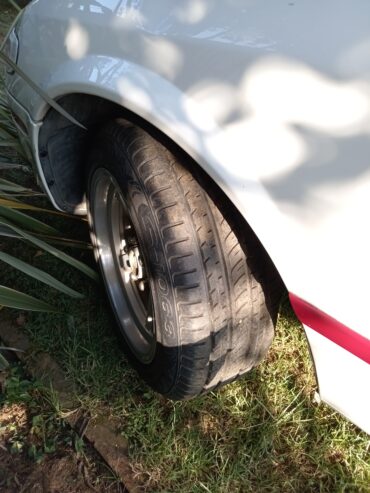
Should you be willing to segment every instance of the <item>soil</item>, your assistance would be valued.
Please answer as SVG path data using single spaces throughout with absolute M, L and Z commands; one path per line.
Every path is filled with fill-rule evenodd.
M 11 404 L 0 407 L 0 493 L 83 493 L 124 492 L 122 485 L 109 476 L 109 471 L 101 464 L 95 452 L 91 448 L 85 449 L 83 453 L 77 453 L 72 444 L 64 443 L 59 443 L 55 452 L 36 459 L 29 457 L 29 446 L 36 441 L 32 432 L 31 417 L 28 408 L 22 404 Z M 26 444 L 24 448 L 17 449 L 14 444 Z

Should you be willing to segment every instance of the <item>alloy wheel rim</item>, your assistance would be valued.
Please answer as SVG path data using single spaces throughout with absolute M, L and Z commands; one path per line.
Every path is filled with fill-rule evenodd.
M 92 178 L 92 199 L 91 204 L 95 238 L 94 239 L 95 252 L 101 267 L 108 294 L 121 331 L 132 352 L 143 363 L 147 364 L 151 362 L 154 356 L 156 345 L 154 311 L 151 285 L 142 250 L 134 224 L 120 187 L 110 172 L 104 168 L 98 168 Z

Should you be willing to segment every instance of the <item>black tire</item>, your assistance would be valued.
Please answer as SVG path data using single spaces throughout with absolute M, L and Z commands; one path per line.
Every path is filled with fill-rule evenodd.
M 144 131 L 122 120 L 117 120 L 106 125 L 99 133 L 89 156 L 87 190 L 89 220 L 96 253 L 99 249 L 93 215 L 105 205 L 93 203 L 98 201 L 95 182 L 105 169 L 120 189 L 135 229 L 140 249 L 149 278 L 154 312 L 154 329 L 155 348 L 147 362 L 139 356 L 121 314 L 117 313 L 103 267 L 103 274 L 129 359 L 141 376 L 153 389 L 172 399 L 187 399 L 216 388 L 246 373 L 264 357 L 272 341 L 277 308 L 266 302 L 268 297 L 248 264 L 245 251 L 220 209 L 186 168 L 164 147 Z

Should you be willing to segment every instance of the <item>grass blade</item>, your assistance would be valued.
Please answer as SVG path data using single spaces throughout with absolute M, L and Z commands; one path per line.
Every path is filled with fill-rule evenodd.
M 29 189 L 10 181 L 2 178 L 0 178 L 0 189 L 4 189 L 4 186 L 7 191 L 22 192 L 24 192 L 33 191 Z
M 57 313 L 60 311 L 55 308 L 49 304 L 45 302 L 23 293 L 4 286 L 0 285 L 0 305 L 11 308 L 30 311 L 36 311 Z
M 0 171 L 8 170 L 12 170 L 19 169 L 23 171 L 27 171 L 28 170 L 28 166 L 24 165 L 24 164 L 8 162 L 1 162 L 0 160 Z
M 17 200 L 14 198 L 19 197 L 24 197 L 22 198 L 29 197 L 33 197 L 31 198 L 38 197 L 45 197 L 45 194 L 41 192 L 35 192 L 37 191 L 31 192 L 21 192 L 17 193 L 11 192 L 5 192 L 1 190 L 0 191 L 0 197 L 6 198 L 12 200 Z
M 20 226 L 28 231 L 30 231 L 43 234 L 58 235 L 60 234 L 56 229 L 40 221 L 17 210 L 7 207 L 0 205 L 0 216 L 5 218 Z
M 29 204 L 16 200 L 5 198 L 0 195 L 0 206 L 10 207 L 14 209 L 25 210 L 29 210 L 39 212 L 44 212 L 46 213 L 80 221 L 86 223 L 87 219 L 83 217 L 69 214 L 62 212 L 50 209 L 43 208 Z
M 15 137 L 14 133 L 8 130 L 10 129 L 6 128 L 6 125 L 4 125 L 4 122 L 0 122 L 0 135 L 1 139 L 5 134 L 5 138 L 9 138 L 10 137 L 14 139 Z
M 35 235 L 36 237 L 46 241 L 51 244 L 71 248 L 83 250 L 91 250 L 92 248 L 90 243 L 78 240 L 73 240 L 66 238 L 57 237 L 45 235 Z M 15 238 L 24 240 L 21 235 L 15 232 L 11 229 L 5 226 L 0 226 L 0 236 L 11 238 Z
M 18 10 L 16 7 L 17 13 L 13 21 L 9 27 L 8 23 L 3 22 L 3 23 L 7 28 L 9 32 L 13 27 L 14 27 L 18 20 L 22 12 L 18 5 Z M 0 51 L 2 50 L 5 44 L 6 39 L 6 35 L 3 41 L 0 45 Z M 9 0 L 11 2 L 15 0 Z
M 0 251 L 0 260 L 4 262 L 29 276 L 59 291 L 73 298 L 78 299 L 82 299 L 85 297 L 76 291 L 70 288 L 52 276 L 41 270 L 21 260 L 10 255 Z
M 5 370 L 10 367 L 9 363 L 5 357 L 0 353 L 0 372 Z
M 0 351 L 8 351 L 24 353 L 25 351 L 21 349 L 17 348 L 9 347 L 0 346 Z
M 13 192 L 17 193 L 21 193 L 21 191 L 15 187 L 14 186 L 0 183 L 0 193 L 3 192 L 8 192 L 12 193 Z
M 16 147 L 19 145 L 13 140 L 4 140 L 0 141 L 0 147 Z
M 92 250 L 92 245 L 89 243 L 84 241 L 78 240 L 73 240 L 66 238 L 57 237 L 46 235 L 35 235 L 39 238 L 48 242 L 52 244 L 71 248 L 85 250 Z
M 0 226 L 0 236 L 12 238 L 21 238 L 20 235 L 19 235 L 14 232 L 9 228 L 5 226 Z
M 8 2 L 17 12 L 21 12 L 22 9 L 19 6 L 14 0 L 8 0 Z
M 76 125 L 85 130 L 86 130 L 86 127 L 80 123 L 51 98 L 34 82 L 4 53 L 0 51 L 0 60 L 1 60 L 12 69 L 41 97 L 54 109 L 72 123 Z
M 56 248 L 42 240 L 29 233 L 22 230 L 11 223 L 5 219 L 0 218 L 0 225 L 5 226 L 17 233 L 23 238 L 38 247 L 80 271 L 93 280 L 97 282 L 99 281 L 99 277 L 96 271 L 92 269 L 85 264 Z

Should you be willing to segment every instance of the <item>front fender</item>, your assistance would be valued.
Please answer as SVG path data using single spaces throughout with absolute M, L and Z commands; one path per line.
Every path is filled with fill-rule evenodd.
M 117 104 L 133 112 L 160 130 L 191 156 L 220 187 L 228 196 L 248 222 L 263 244 L 278 246 L 273 239 L 282 231 L 284 220 L 257 176 L 252 166 L 246 167 L 242 154 L 235 148 L 235 135 L 228 136 L 196 101 L 181 91 L 173 84 L 164 78 L 146 68 L 129 61 L 105 56 L 89 56 L 79 61 L 70 60 L 63 64 L 48 78 L 40 83 L 41 88 L 51 97 L 57 100 L 65 95 L 81 93 L 97 96 Z M 36 122 L 42 122 L 49 108 L 48 104 L 18 78 L 10 87 L 10 91 L 17 94 L 18 101 L 28 108 L 32 119 Z M 274 261 L 275 254 L 269 247 L 269 253 Z M 276 255 L 281 257 L 277 250 Z

